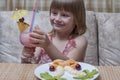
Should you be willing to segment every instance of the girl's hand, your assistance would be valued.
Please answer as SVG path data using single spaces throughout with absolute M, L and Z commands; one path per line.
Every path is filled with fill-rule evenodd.
M 31 34 L 30 32 L 30 38 L 29 39 L 32 44 L 33 47 L 38 47 L 47 48 L 50 43 L 50 41 L 46 33 L 42 32 L 39 28 L 35 28 Z
M 22 53 L 21 59 L 23 63 L 31 63 L 31 60 L 28 59 L 31 58 L 34 56 L 35 48 L 36 47 L 24 47 Z

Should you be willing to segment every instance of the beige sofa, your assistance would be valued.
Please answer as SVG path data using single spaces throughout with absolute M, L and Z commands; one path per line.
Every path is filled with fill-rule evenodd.
M 85 34 L 88 40 L 88 46 L 86 54 L 85 61 L 86 62 L 90 64 L 97 65 L 120 65 L 120 59 L 119 61 L 120 55 L 120 13 L 98 13 L 91 11 L 86 11 L 86 19 L 87 31 Z M 9 62 L 16 63 L 20 63 L 20 58 L 22 50 L 23 47 L 19 41 L 19 33 L 20 33 L 17 25 L 15 21 L 10 18 L 13 12 L 11 11 L 0 11 L 0 62 L 6 62 L 11 63 Z M 50 28 L 49 16 L 49 12 L 47 11 L 40 11 L 40 13 L 36 15 L 35 25 L 39 25 L 44 28 L 45 31 L 49 30 L 51 27 Z M 25 15 L 25 22 L 30 23 L 31 21 L 32 13 L 30 10 L 27 15 L 26 17 Z

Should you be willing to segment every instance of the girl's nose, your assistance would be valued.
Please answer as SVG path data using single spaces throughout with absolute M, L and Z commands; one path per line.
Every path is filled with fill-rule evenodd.
M 56 21 L 61 21 L 61 16 L 59 15 L 58 14 L 55 18 Z

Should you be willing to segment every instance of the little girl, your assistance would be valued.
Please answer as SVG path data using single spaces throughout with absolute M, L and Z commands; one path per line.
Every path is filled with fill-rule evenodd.
M 54 29 L 52 33 L 48 35 L 48 34 L 45 33 L 38 28 L 35 28 L 31 33 L 27 33 L 29 34 L 28 40 L 26 43 L 23 39 L 24 36 L 28 30 L 25 30 L 20 36 L 20 40 L 21 42 L 24 46 L 21 59 L 22 59 L 22 62 L 27 63 L 39 63 L 41 64 L 49 62 L 56 59 L 61 59 L 65 60 L 69 59 L 73 59 L 77 61 L 84 61 L 85 54 L 87 46 L 87 41 L 85 37 L 82 35 L 85 33 L 86 29 L 86 20 L 85 9 L 83 0 L 53 0 L 50 7 L 50 19 L 51 25 L 52 25 Z

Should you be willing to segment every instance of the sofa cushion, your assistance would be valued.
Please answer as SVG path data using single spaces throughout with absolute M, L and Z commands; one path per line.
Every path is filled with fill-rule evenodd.
M 1 11 L 0 14 L 0 62 L 20 62 L 21 49 L 22 47 L 19 41 L 19 33 L 17 25 L 15 21 L 11 20 L 10 15 L 11 17 L 12 12 L 5 12 Z
M 86 22 L 87 30 L 85 34 L 85 35 L 88 41 L 88 45 L 86 53 L 85 62 L 90 63 L 88 64 L 98 65 L 98 56 L 97 45 L 98 47 L 97 42 L 97 26 L 96 22 L 95 13 L 92 11 L 86 11 Z
M 96 13 L 96 17 L 98 22 L 98 28 L 99 38 L 98 36 L 99 40 L 99 64 L 102 65 L 120 65 L 120 59 L 119 61 L 120 55 L 120 14 L 118 13 Z

